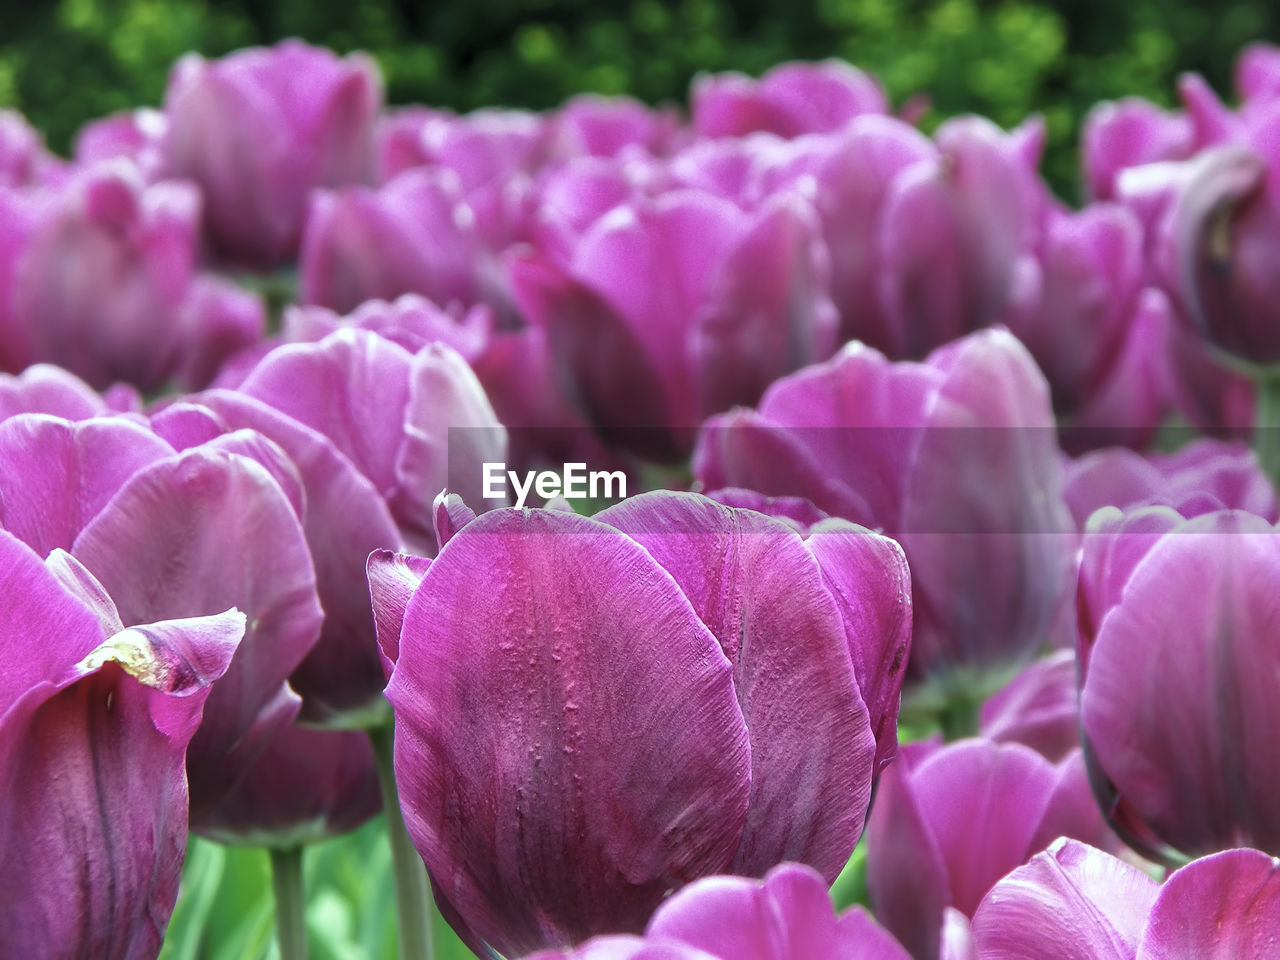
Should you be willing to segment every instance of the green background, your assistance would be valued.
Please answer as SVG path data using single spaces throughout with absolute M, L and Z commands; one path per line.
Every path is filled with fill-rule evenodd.
M 0 5 L 0 104 L 18 106 L 64 151 L 84 120 L 128 107 L 160 102 L 170 62 L 191 48 L 211 55 L 292 35 L 342 50 L 367 49 L 381 62 L 392 103 L 419 102 L 465 109 L 486 105 L 548 107 L 577 92 L 631 93 L 649 101 L 683 101 L 689 80 L 699 70 L 738 69 L 755 74 L 784 59 L 842 56 L 880 76 L 896 103 L 917 91 L 928 91 L 935 106 L 926 126 L 956 112 L 979 111 L 1008 126 L 1035 110 L 1045 114 L 1051 138 L 1046 173 L 1062 195 L 1076 196 L 1076 138 L 1080 119 L 1093 101 L 1134 93 L 1170 104 L 1175 78 L 1183 70 L 1200 70 L 1221 91 L 1229 91 L 1234 53 L 1250 39 L 1278 36 L 1280 5 L 1254 0 L 1208 4 L 1181 0 L 1039 3 L 1022 0 L 822 0 L 808 5 L 718 0 L 646 0 L 604 5 L 590 0 L 475 0 L 429 3 L 378 0 L 341 4 L 296 0 L 67 0 L 37 4 L 4 0 Z

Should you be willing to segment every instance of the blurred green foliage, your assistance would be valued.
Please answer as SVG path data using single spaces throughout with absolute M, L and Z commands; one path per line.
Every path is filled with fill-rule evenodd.
M 683 100 L 691 77 L 699 70 L 761 71 L 784 59 L 842 56 L 880 76 L 897 103 L 919 90 L 929 93 L 935 108 L 930 122 L 958 112 L 981 112 L 1008 126 L 1035 110 L 1045 115 L 1051 136 L 1047 173 L 1061 192 L 1074 195 L 1075 142 L 1081 117 L 1094 101 L 1136 93 L 1168 104 L 1179 71 L 1201 70 L 1219 90 L 1229 90 L 1232 61 L 1241 44 L 1278 35 L 1280 6 L 1265 0 L 1134 0 L 1126 4 L 1096 0 L 829 0 L 783 5 L 756 0 L 644 0 L 602 5 L 586 0 L 471 0 L 428 4 L 402 0 L 364 0 L 345 4 L 292 0 L 60 0 L 44 4 L 0 0 L 0 103 L 23 109 L 57 149 L 66 150 L 77 127 L 89 118 L 135 105 L 160 103 L 169 64 L 188 49 L 212 55 L 293 35 L 340 50 L 367 49 L 379 58 L 392 103 L 420 102 L 466 109 L 486 105 L 548 107 L 577 92 L 630 93 L 648 101 Z

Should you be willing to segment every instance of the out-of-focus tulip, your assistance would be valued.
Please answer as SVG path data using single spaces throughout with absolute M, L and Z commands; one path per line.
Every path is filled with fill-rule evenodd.
M 218 254 L 231 262 L 257 268 L 271 268 L 288 261 L 296 254 L 308 197 L 313 188 L 368 182 L 373 174 L 373 125 L 382 100 L 381 77 L 372 59 L 357 53 L 341 59 L 330 51 L 289 39 L 273 47 L 244 50 L 212 62 L 192 53 L 179 60 L 170 77 L 164 110 L 169 126 L 162 146 L 165 175 L 195 181 L 205 198 L 205 231 Z
M 1093 201 L 1108 201 L 1116 198 L 1116 179 L 1122 170 L 1150 163 L 1181 160 L 1191 156 L 1195 148 L 1195 136 L 1190 119 L 1183 113 L 1166 111 L 1140 98 L 1126 98 L 1118 101 L 1100 103 L 1091 109 L 1085 119 L 1082 134 L 1082 156 L 1085 189 Z
M 349 315 L 341 316 L 326 307 L 289 306 L 285 308 L 282 324 L 283 340 L 295 342 L 315 342 L 338 330 L 351 328 L 372 331 L 414 353 L 433 342 L 439 342 L 453 349 L 471 364 L 483 354 L 494 332 L 494 313 L 483 304 L 464 311 L 460 309 L 446 310 L 417 294 L 406 294 L 391 302 L 372 300 L 363 303 Z
M 250 372 L 239 390 L 210 390 L 192 399 L 213 411 L 226 428 L 255 430 L 280 445 L 296 469 L 305 496 L 304 527 L 316 569 L 317 587 L 325 615 L 319 643 L 291 678 L 291 685 L 303 698 L 302 718 L 309 723 L 365 723 L 370 712 L 385 709 L 381 694 L 386 679 L 379 656 L 365 582 L 364 563 L 371 551 L 387 549 L 435 553 L 434 500 L 443 488 L 455 491 L 477 505 L 485 504 L 482 463 L 505 461 L 506 438 L 480 385 L 461 356 L 435 342 L 414 353 L 368 330 L 342 329 L 315 343 L 286 344 L 271 352 Z
M 263 307 L 255 296 L 195 274 L 200 197 L 188 184 L 165 182 L 144 186 L 136 169 L 122 161 L 87 169 L 60 187 L 0 197 L 0 335 L 0 366 L 16 372 L 35 362 L 58 363 L 100 389 L 120 380 L 151 390 L 174 378 L 193 388 L 208 383 L 221 360 L 259 337 L 265 321 Z
M 1151 507 L 1125 514 L 1108 508 L 1093 514 L 1086 535 L 1079 587 L 1082 679 L 1081 718 L 1100 802 L 1120 835 L 1146 856 L 1168 860 L 1244 845 L 1280 852 L 1280 820 L 1272 803 L 1277 773 L 1268 744 L 1280 714 L 1269 684 L 1278 655 L 1273 583 L 1280 574 L 1280 539 L 1270 522 L 1242 511 L 1217 511 L 1186 520 L 1171 508 Z
M 609 443 L 655 458 L 678 457 L 689 450 L 697 424 L 709 414 L 757 400 L 766 386 L 779 376 L 826 357 L 834 347 L 836 315 L 824 292 L 826 263 L 811 207 L 796 195 L 781 194 L 752 214 L 711 195 L 681 190 L 635 205 L 618 207 L 589 227 L 564 263 L 546 254 L 517 261 L 512 276 L 516 298 L 527 320 L 546 331 L 554 370 L 578 408 Z
M 0 525 L 43 555 L 56 547 L 67 551 L 118 630 L 136 624 L 206 615 L 235 606 L 249 618 L 244 638 L 226 674 L 212 692 L 187 756 L 194 826 L 227 793 L 263 746 L 270 731 L 296 714 L 299 702 L 284 682 L 317 640 L 321 617 L 312 565 L 301 524 L 286 490 L 291 469 L 279 448 L 248 432 L 217 438 L 179 453 L 164 440 L 136 423 L 111 417 L 74 423 L 46 416 L 19 415 L 0 424 Z M 284 473 L 286 488 L 276 481 L 270 469 Z
M 1010 327 L 1036 359 L 1050 384 L 1055 409 L 1064 426 L 1063 444 L 1090 447 L 1109 442 L 1141 444 L 1149 440 L 1164 417 L 1167 357 L 1162 316 L 1149 316 L 1161 307 L 1147 295 L 1142 228 L 1136 216 L 1120 205 L 1095 204 L 1077 213 L 1052 210 L 1047 216 L 1036 259 L 1034 305 L 1010 318 Z
M 774 67 L 757 81 L 739 73 L 705 74 L 694 79 L 690 95 L 692 124 L 697 134 L 706 137 L 739 137 L 761 130 L 785 137 L 838 130 L 855 117 L 868 114 L 888 114 L 889 106 L 884 91 L 876 80 L 846 62 L 833 59 L 817 63 L 790 63 Z
M 22 413 L 43 413 L 71 420 L 81 420 L 107 413 L 109 409 L 106 401 L 81 380 L 60 367 L 43 364 L 28 367 L 21 375 L 0 374 L 0 421 Z
M 1225 509 L 1241 509 L 1274 522 L 1280 519 L 1280 503 L 1275 487 L 1260 468 L 1256 455 L 1244 445 L 1200 438 L 1172 454 L 1141 455 L 1126 449 L 1102 449 L 1067 463 L 1064 496 L 1080 529 L 1084 529 L 1089 517 L 1098 509 L 1109 506 L 1124 510 L 1149 505 L 1167 505 L 1187 517 Z
M 806 866 L 790 863 L 777 866 L 761 881 L 726 876 L 703 879 L 680 891 L 658 909 L 643 938 L 620 936 L 597 938 L 574 950 L 539 952 L 528 960 L 809 960 L 820 957 L 829 960 L 909 960 L 909 954 L 860 907 L 835 915 L 824 879 Z M 946 960 L 962 960 L 969 956 L 960 945 L 969 942 L 966 920 L 955 951 L 945 954 Z
M 612 157 L 629 150 L 639 150 L 661 155 L 669 152 L 679 137 L 679 117 L 672 108 L 654 109 L 632 98 L 582 94 L 570 99 L 548 118 L 553 150 L 561 157 L 584 156 Z
M 1247 957 L 1262 960 L 1276 957 L 1280 931 L 1280 862 L 1254 849 L 1234 849 L 1200 859 L 1177 870 L 1161 886 L 1130 864 L 1065 837 L 996 884 L 976 912 L 972 931 L 981 960 L 1023 960 L 1028 957 L 1058 960 L 1229 960 Z
M 0 677 L 0 773 L 8 787 L 0 818 L 0 925 L 4 930 L 3 953 L 17 957 L 92 957 L 107 960 L 146 960 L 157 955 L 176 898 L 186 843 L 187 793 L 184 757 L 213 683 L 224 673 L 245 627 L 245 617 L 236 611 L 108 631 L 95 610 L 66 589 L 53 569 L 63 558 L 55 553 L 48 568 L 32 550 L 9 533 L 0 531 L 0 604 L 6 665 Z
M 112 115 L 86 124 L 77 134 L 74 146 L 74 157 L 78 164 L 92 164 L 124 156 L 136 164 L 147 182 L 161 178 L 163 162 L 162 144 L 168 129 L 168 121 L 164 113 L 150 108 L 142 108 Z
M 869 710 L 896 711 L 895 669 L 901 671 L 910 607 L 903 557 L 892 541 L 846 523 L 828 522 L 808 539 L 761 514 L 727 508 L 693 494 L 654 493 L 632 498 L 590 519 L 555 510 L 491 511 L 453 533 L 406 602 L 413 577 L 381 577 L 385 556 L 370 558 L 380 630 L 404 609 L 397 650 L 384 640 L 383 651 L 396 663 L 386 693 L 396 712 L 396 773 L 407 826 L 437 885 L 439 897 L 469 939 L 509 954 L 571 945 L 599 933 L 639 931 L 667 892 L 699 877 L 729 871 L 756 877 L 786 859 L 808 863 L 829 880 L 841 870 L 861 831 L 875 771 L 877 742 Z
M 40 134 L 34 130 L 20 113 L 12 110 L 0 110 L 0 188 L 28 187 L 55 181 L 63 175 L 62 162 L 48 152 Z
M 984 738 L 1001 743 L 1020 743 L 1030 747 L 1054 763 L 1061 761 L 1080 745 L 1078 700 L 1075 655 L 1071 650 L 1061 650 L 1027 667 L 1004 688 L 984 703 L 980 712 L 981 734 Z
M 329 731 L 289 724 L 281 727 L 236 785 L 200 823 L 200 834 L 224 843 L 287 848 L 316 842 L 351 831 L 378 813 L 382 805 L 372 749 L 364 731 Z
M 944 922 L 948 907 L 970 917 L 995 882 L 1063 834 L 1100 845 L 1108 833 L 1091 795 L 1082 757 L 1078 749 L 1056 765 L 1024 745 L 976 739 L 962 741 L 940 748 L 919 744 L 906 748 L 898 762 L 885 770 L 867 832 L 867 883 L 876 917 L 895 934 L 916 960 L 936 960 L 943 954 Z
M 466 202 L 457 176 L 448 170 L 407 170 L 377 190 L 361 187 L 317 192 L 313 197 L 302 242 L 301 265 L 301 301 L 348 313 L 369 299 L 391 300 L 405 293 L 418 293 L 446 306 L 455 300 L 467 306 L 479 300 L 485 255 L 476 228 L 474 211 Z
M 992 671 L 1026 662 L 1045 641 L 1069 586 L 1075 530 L 1061 493 L 1062 477 L 1046 383 L 1023 346 L 1005 331 L 983 331 L 939 350 L 924 363 L 893 363 L 861 344 L 851 344 L 829 362 L 780 380 L 766 392 L 758 411 L 740 410 L 707 422 L 694 455 L 694 474 L 705 488 L 741 487 L 772 496 L 803 496 L 824 512 L 883 530 L 902 544 L 910 562 L 916 611 L 912 661 L 916 677 L 945 679 L 961 671 Z

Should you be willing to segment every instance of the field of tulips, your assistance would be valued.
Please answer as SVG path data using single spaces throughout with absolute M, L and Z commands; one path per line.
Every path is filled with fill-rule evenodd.
M 1045 132 L 1036 116 L 1012 130 L 966 115 L 922 133 L 919 100 L 892 105 L 875 79 L 843 61 L 781 64 L 763 76 L 702 74 L 684 110 L 584 95 L 546 112 L 387 107 L 374 61 L 292 42 L 174 64 L 164 103 L 88 123 L 64 159 L 15 111 L 0 123 L 0 960 L 518 960 L 1266 960 L 1280 951 L 1280 253 L 1280 48 L 1255 44 L 1240 54 L 1231 104 L 1190 74 L 1172 111 L 1135 99 L 1097 104 L 1082 130 L 1083 207 L 1059 201 L 1038 173 Z

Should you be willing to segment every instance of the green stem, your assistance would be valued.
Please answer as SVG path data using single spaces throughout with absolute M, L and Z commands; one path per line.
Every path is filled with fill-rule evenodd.
M 307 945 L 305 915 L 305 898 L 302 871 L 302 846 L 283 849 L 271 848 L 270 861 L 275 903 L 276 928 L 281 960 L 307 960 Z
M 981 701 L 958 695 L 945 704 L 938 713 L 939 724 L 945 741 L 949 743 L 961 739 L 977 735 L 979 727 Z
M 393 765 L 394 725 L 387 723 L 369 730 L 368 734 L 373 747 L 383 799 L 392 857 L 400 935 L 400 957 L 404 960 L 434 960 L 434 947 L 432 941 L 431 914 L 432 901 L 425 867 L 406 830 L 399 803 Z
M 1257 392 L 1257 421 L 1254 437 L 1254 446 L 1260 465 L 1273 482 L 1280 484 L 1280 376 L 1270 372 L 1258 376 L 1255 381 Z

